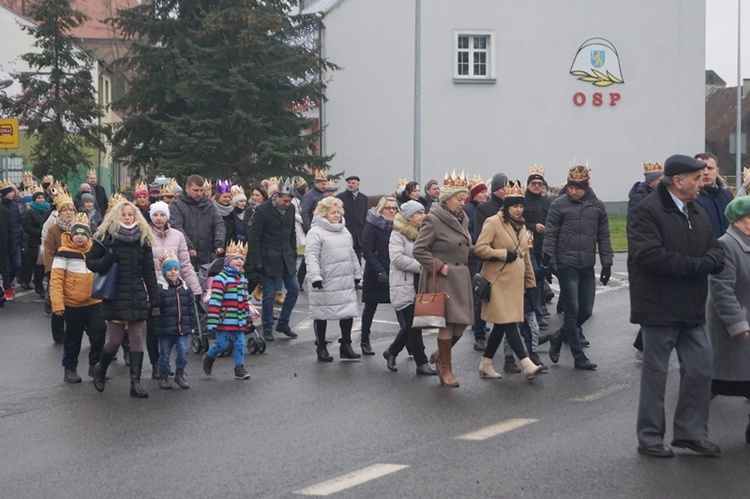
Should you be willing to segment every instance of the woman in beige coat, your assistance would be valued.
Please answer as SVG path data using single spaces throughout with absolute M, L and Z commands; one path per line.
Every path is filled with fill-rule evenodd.
M 423 222 L 414 244 L 412 255 L 422 266 L 419 285 L 420 293 L 428 293 L 433 291 L 433 268 L 436 269 L 437 286 L 440 292 L 447 292 L 446 307 L 446 327 L 439 330 L 438 337 L 438 351 L 431 354 L 430 361 L 434 363 L 442 386 L 458 387 L 459 383 L 452 374 L 451 353 L 452 346 L 459 340 L 465 328 L 473 322 L 473 297 L 471 287 L 471 278 L 467 264 L 471 246 L 471 237 L 468 231 L 468 220 L 462 208 L 468 195 L 467 183 L 463 175 L 456 177 L 455 174 L 446 177 L 440 191 L 439 204 L 434 204 Z
M 505 188 L 506 193 L 501 212 L 494 216 L 487 218 L 473 252 L 484 261 L 480 274 L 491 283 L 491 291 L 490 300 L 482 303 L 481 319 L 494 324 L 479 366 L 479 376 L 498 380 L 502 376 L 493 369 L 492 360 L 505 334 L 513 351 L 520 360 L 524 373 L 529 380 L 533 379 L 535 374 L 542 370 L 542 366 L 535 365 L 528 357 L 518 330 L 518 323 L 524 322 L 524 293 L 533 291 L 536 285 L 528 248 L 525 222 L 523 218 L 524 202 L 524 186 L 519 181 L 508 183 Z

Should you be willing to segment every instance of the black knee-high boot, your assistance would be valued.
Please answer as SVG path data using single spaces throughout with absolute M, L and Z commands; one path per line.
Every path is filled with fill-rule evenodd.
M 333 362 L 333 357 L 328 352 L 326 346 L 328 342 L 325 340 L 326 334 L 326 329 L 327 321 L 321 320 L 313 320 L 313 326 L 316 339 L 316 346 L 317 358 L 319 362 Z
M 92 371 L 93 377 L 93 383 L 96 390 L 103 393 L 105 387 L 106 373 L 111 362 L 114 358 L 114 354 L 107 352 L 104 348 L 102 350 L 99 362 L 94 366 Z
M 130 392 L 130 397 L 144 398 L 148 398 L 148 392 L 146 392 L 140 384 L 141 373 L 144 356 L 144 352 L 136 352 L 130 351 L 130 375 L 131 379 Z
M 355 353 L 351 345 L 351 332 L 353 321 L 353 319 L 343 319 L 339 321 L 341 332 L 341 339 L 339 340 L 340 346 L 340 357 L 343 359 L 360 359 L 360 354 Z

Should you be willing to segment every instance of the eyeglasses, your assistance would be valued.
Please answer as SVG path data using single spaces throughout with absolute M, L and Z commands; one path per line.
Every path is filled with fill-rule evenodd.
M 543 182 L 539 181 L 533 181 L 528 184 L 531 186 L 543 186 L 544 184 Z
M 389 206 L 385 207 L 384 206 L 383 210 L 394 211 L 395 211 L 399 208 L 395 207 L 387 207 Z

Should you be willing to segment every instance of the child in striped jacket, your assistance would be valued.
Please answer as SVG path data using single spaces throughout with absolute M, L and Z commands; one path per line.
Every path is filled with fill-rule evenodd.
M 216 341 L 203 358 L 203 370 L 206 375 L 211 375 L 213 362 L 219 353 L 226 350 L 231 339 L 233 346 L 235 379 L 246 380 L 251 378 L 244 366 L 244 354 L 245 344 L 244 333 L 249 320 L 254 319 L 253 314 L 258 314 L 250 303 L 246 279 L 243 272 L 247 251 L 247 247 L 242 243 L 231 243 L 227 246 L 223 270 L 213 278 L 211 285 L 211 294 L 208 305 L 207 324 L 207 330 L 215 332 Z

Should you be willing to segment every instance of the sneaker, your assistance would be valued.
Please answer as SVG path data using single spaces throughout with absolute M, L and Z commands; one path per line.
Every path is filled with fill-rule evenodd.
M 479 351 L 485 351 L 486 347 L 486 339 L 484 338 L 478 338 L 474 340 L 473 348 L 474 350 Z
M 5 291 L 5 297 L 7 301 L 11 301 L 14 299 L 15 295 L 15 293 L 11 287 L 8 287 Z
M 67 383 L 81 383 L 82 381 L 81 377 L 78 374 L 75 368 L 65 368 L 64 373 L 64 381 Z
M 245 370 L 244 366 L 236 366 L 234 370 L 235 372 L 235 379 L 242 380 L 246 380 L 250 379 L 250 374 Z

